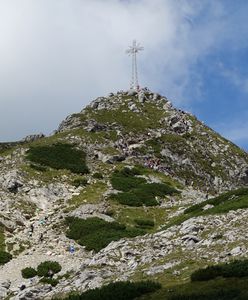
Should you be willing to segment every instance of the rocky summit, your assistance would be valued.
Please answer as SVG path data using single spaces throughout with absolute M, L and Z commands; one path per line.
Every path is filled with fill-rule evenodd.
M 159 291 L 143 295 L 141 299 L 240 299 L 236 298 L 176 298 L 173 287 L 191 286 L 190 277 L 199 269 L 236 260 L 244 261 L 248 254 L 248 154 L 243 150 L 208 127 L 191 114 L 175 108 L 167 98 L 146 89 L 139 91 L 122 91 L 98 98 L 80 112 L 67 117 L 53 134 L 46 137 L 42 134 L 31 135 L 19 142 L 0 144 L 0 299 L 65 299 L 74 293 L 78 294 L 116 282 L 128 282 L 153 281 L 160 284 Z M 74 298 L 79 299 L 99 299 L 95 298 Z

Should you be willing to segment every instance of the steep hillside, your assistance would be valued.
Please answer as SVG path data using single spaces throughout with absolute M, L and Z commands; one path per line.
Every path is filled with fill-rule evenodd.
M 97 99 L 79 113 L 66 118 L 55 133 L 49 137 L 35 136 L 22 143 L 0 145 L 0 299 L 50 299 L 56 295 L 60 300 L 72 291 L 82 292 L 117 280 L 138 282 L 142 280 L 153 280 L 162 284 L 161 297 L 167 297 L 167 289 L 176 284 L 189 283 L 191 273 L 201 267 L 238 258 L 247 257 L 248 245 L 247 227 L 248 215 L 248 154 L 222 137 L 189 114 L 174 108 L 166 98 L 145 89 L 138 93 L 132 92 L 121 92 Z M 35 268 L 44 261 L 56 261 L 62 266 L 51 274 L 46 273 L 44 265 L 22 274 L 22 270 L 27 267 Z M 142 287 L 145 291 L 155 291 L 158 285 Z
M 125 157 L 133 157 L 142 165 L 149 164 L 149 160 L 159 161 L 156 166 L 160 170 L 169 175 L 178 178 L 182 183 L 192 184 L 196 187 L 203 188 L 208 187 L 212 192 L 239 186 L 248 182 L 247 154 L 235 145 L 225 139 L 196 119 L 193 115 L 174 108 L 166 98 L 146 90 L 137 94 L 133 92 L 129 93 L 121 92 L 97 99 L 79 113 L 71 115 L 61 123 L 57 132 L 67 133 L 69 131 L 77 137 L 89 138 L 89 133 L 95 133 L 94 150 L 107 150 Z M 95 142 L 101 142 L 96 147 Z M 71 132 L 76 129 L 81 130 Z

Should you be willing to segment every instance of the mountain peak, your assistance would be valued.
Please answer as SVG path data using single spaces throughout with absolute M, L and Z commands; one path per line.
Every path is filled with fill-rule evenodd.
M 194 116 L 179 109 L 174 108 L 167 98 L 143 88 L 140 92 L 132 91 L 122 91 L 110 94 L 106 97 L 99 97 L 93 101 L 79 113 L 68 116 L 59 126 L 57 133 L 67 132 L 78 129 L 82 132 L 89 132 L 96 136 L 101 133 L 112 134 L 112 139 L 105 139 L 106 147 L 111 146 L 122 155 L 129 157 L 135 157 L 141 164 L 147 158 L 160 160 L 161 166 L 170 175 L 185 183 L 194 185 L 201 189 L 210 189 L 214 192 L 227 189 L 245 184 L 247 180 L 248 158 L 247 153 L 202 123 Z

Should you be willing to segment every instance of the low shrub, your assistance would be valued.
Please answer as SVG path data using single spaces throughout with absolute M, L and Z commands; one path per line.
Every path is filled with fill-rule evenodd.
M 82 186 L 86 186 L 88 183 L 87 179 L 82 177 L 77 177 L 79 178 L 74 179 L 72 183 L 72 185 L 74 185 L 76 187 Z
M 12 255 L 9 253 L 4 251 L 0 251 L 0 265 L 2 265 L 8 262 L 12 259 Z
M 114 172 L 111 179 L 111 183 L 114 188 L 123 192 L 123 193 L 114 194 L 109 198 L 116 200 L 121 204 L 131 206 L 153 206 L 160 205 L 156 198 L 157 196 L 160 197 L 177 193 L 180 193 L 176 189 L 169 185 L 164 183 L 147 183 L 145 179 L 140 177 L 134 177 L 141 174 L 138 168 L 128 169 L 130 168 L 125 168 L 120 171 Z
M 145 228 L 154 227 L 155 224 L 153 220 L 145 219 L 136 219 L 134 220 L 136 224 L 140 227 Z
M 127 237 L 132 237 L 146 233 L 142 229 L 132 228 L 128 229 L 125 225 L 120 224 L 116 222 L 107 222 L 101 219 L 95 217 L 84 220 L 82 219 L 71 217 L 66 218 L 66 222 L 69 227 L 66 233 L 67 237 L 73 239 L 81 245 L 85 246 L 87 250 L 92 250 L 99 251 L 103 248 L 107 246 L 111 241 L 116 241 L 122 238 Z
M 25 268 L 21 270 L 22 276 L 24 278 L 32 278 L 36 276 L 37 275 L 37 271 L 33 268 L 32 267 L 28 267 L 26 268 Z
M 222 265 L 222 276 L 226 278 L 229 277 L 237 277 L 235 278 L 247 277 L 248 275 L 248 259 L 244 260 L 236 260 L 226 264 Z
M 131 176 L 142 175 L 141 171 L 136 167 L 130 168 L 125 167 L 125 168 L 122 169 L 122 170 L 114 172 L 118 175 L 121 176 Z
M 103 179 L 104 178 L 102 173 L 97 172 L 93 174 L 92 177 L 96 179 Z
M 73 145 L 67 144 L 58 143 L 56 144 L 48 145 L 32 147 L 28 150 L 27 155 L 27 159 L 36 164 L 49 167 L 56 169 L 67 169 L 74 173 L 88 173 L 88 169 L 86 165 L 86 160 L 85 162 L 86 154 L 81 150 L 79 150 L 73 147 Z
M 217 277 L 221 276 L 221 272 L 222 270 L 220 266 L 208 266 L 208 267 L 204 269 L 200 269 L 196 271 L 191 274 L 191 281 L 205 281 L 213 279 Z
M 54 261 L 47 261 L 40 263 L 37 268 L 37 275 L 41 277 L 49 277 L 56 273 L 60 272 L 62 268 L 60 264 L 58 262 Z
M 142 296 L 146 294 L 152 293 L 161 288 L 161 284 L 150 281 L 144 281 L 140 282 L 121 282 L 111 283 L 105 286 L 91 290 L 85 292 L 80 295 L 70 295 L 66 300 L 132 300 Z
M 49 284 L 54 287 L 59 283 L 59 280 L 51 278 L 44 277 L 40 279 L 41 284 L 42 283 Z
M 144 178 L 134 177 L 129 177 L 113 176 L 111 179 L 111 183 L 114 189 L 122 191 L 127 192 L 134 188 L 135 188 L 141 184 L 146 183 L 146 181 Z
M 148 194 L 144 194 L 142 191 L 138 190 L 132 190 L 134 191 L 121 193 L 111 195 L 111 199 L 113 199 L 119 202 L 120 204 L 125 205 L 137 207 L 145 205 L 146 206 L 155 206 L 159 204 L 153 197 Z
M 192 206 L 188 208 L 183 212 L 186 214 L 193 213 L 202 212 L 203 207 L 208 204 L 212 205 L 215 207 L 204 212 L 207 213 L 224 212 L 228 212 L 230 210 L 236 210 L 240 208 L 247 208 L 248 206 L 248 189 L 246 188 L 241 188 L 236 190 L 221 194 L 220 196 L 213 198 Z
M 200 269 L 196 271 L 191 274 L 191 281 L 206 281 L 221 276 L 225 278 L 232 277 L 234 277 L 239 278 L 248 276 L 248 259 L 244 260 L 236 260 L 228 263 L 216 265 L 214 266 L 208 266 L 208 267 L 204 269 Z

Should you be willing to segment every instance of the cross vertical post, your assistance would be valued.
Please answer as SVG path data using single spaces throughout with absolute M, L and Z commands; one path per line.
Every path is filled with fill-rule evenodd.
M 132 56 L 132 76 L 131 80 L 130 89 L 137 90 L 139 90 L 138 74 L 137 59 L 137 53 L 140 51 L 144 50 L 144 47 L 142 47 L 138 44 L 137 44 L 136 40 L 133 40 L 133 42 L 132 46 L 129 46 L 129 49 L 125 51 L 128 55 Z

